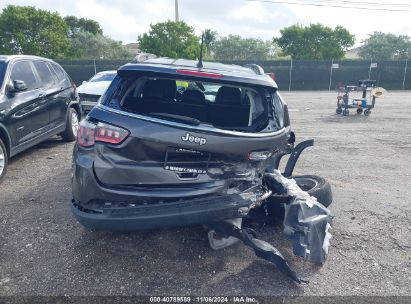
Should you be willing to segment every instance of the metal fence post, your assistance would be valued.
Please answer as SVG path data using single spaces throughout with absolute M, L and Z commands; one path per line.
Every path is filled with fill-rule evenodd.
M 404 73 L 403 80 L 402 89 L 405 90 L 405 86 L 406 74 L 408 66 L 408 59 L 406 59 L 405 67 L 404 69 Z
M 289 78 L 289 89 L 287 90 L 291 91 L 291 87 L 292 75 L 292 69 L 293 63 L 292 58 L 290 62 Z
M 369 76 L 368 78 L 370 81 L 371 77 L 371 71 L 372 67 L 371 69 L 372 62 L 372 58 L 370 61 L 369 72 Z
M 96 70 L 96 63 L 95 59 L 93 59 L 94 65 L 94 69 L 95 75 L 97 73 Z
M 333 59 L 332 59 L 330 71 L 330 75 L 329 86 L 328 90 L 330 91 L 331 89 L 332 80 L 333 68 L 333 61 L 334 63 Z

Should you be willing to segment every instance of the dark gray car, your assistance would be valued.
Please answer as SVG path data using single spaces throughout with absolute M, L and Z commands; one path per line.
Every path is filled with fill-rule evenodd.
M 74 153 L 73 210 L 80 222 L 92 228 L 115 230 L 144 229 L 168 226 L 191 224 L 236 217 L 249 208 L 251 200 L 242 198 L 249 196 L 258 204 L 259 196 L 266 192 L 261 180 L 266 168 L 272 165 L 276 155 L 288 152 L 291 133 L 286 105 L 279 96 L 275 82 L 264 73 L 258 74 L 250 68 L 209 63 L 199 72 L 192 61 L 161 59 L 153 59 L 142 63 L 128 64 L 119 69 L 118 74 L 102 98 L 100 103 L 81 124 L 79 136 Z
M 257 65 L 244 67 L 206 62 L 200 65 L 193 61 L 159 58 L 123 66 L 97 105 L 81 123 L 73 156 L 72 211 L 81 224 L 93 229 L 119 231 L 199 224 L 204 224 L 211 228 L 209 236 L 211 247 L 221 248 L 221 237 L 225 240 L 234 237 L 254 249 L 257 255 L 276 264 L 278 268 L 298 282 L 304 281 L 291 270 L 278 250 L 257 238 L 254 232 L 244 224 L 251 219 L 274 212 L 283 204 L 285 235 L 293 241 L 294 253 L 314 262 L 324 262 L 328 248 L 329 232 L 332 216 L 326 207 L 332 202 L 331 188 L 324 179 L 314 176 L 300 176 L 289 180 L 296 162 L 303 149 L 313 144 L 310 140 L 294 146 L 295 137 L 291 130 L 287 107 L 278 92 L 276 83 Z M 283 175 L 277 170 L 282 155 L 291 154 Z M 220 237 L 214 238 L 216 232 Z

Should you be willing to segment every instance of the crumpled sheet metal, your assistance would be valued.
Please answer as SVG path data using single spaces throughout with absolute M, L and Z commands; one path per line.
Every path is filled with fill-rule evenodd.
M 280 171 L 276 170 L 272 173 L 265 173 L 266 185 L 271 192 L 291 197 L 290 203 L 285 205 L 284 232 L 288 239 L 292 240 L 294 254 L 312 262 L 321 263 L 325 261 L 331 236 L 330 232 L 332 220 L 332 216 L 329 210 L 321 204 L 314 198 L 300 188 L 294 180 L 284 177 Z M 207 225 L 212 229 L 211 234 L 217 233 L 222 239 L 214 249 L 221 249 L 235 242 L 227 242 L 235 238 L 240 240 L 247 246 L 253 249 L 257 257 L 259 257 L 272 263 L 283 273 L 296 282 L 301 283 L 307 283 L 308 281 L 302 278 L 293 270 L 280 252 L 275 247 L 268 243 L 257 238 L 256 232 L 252 229 L 247 227 L 243 227 L 234 221 L 227 221 L 223 222 L 212 222 Z
M 292 270 L 288 263 L 279 251 L 275 247 L 268 243 L 264 241 L 257 238 L 257 234 L 253 229 L 249 228 L 240 228 L 231 223 L 227 222 L 213 222 L 209 224 L 210 228 L 212 229 L 221 236 L 225 238 L 234 237 L 240 240 L 247 246 L 253 249 L 257 257 L 261 258 L 268 261 L 272 263 L 283 273 L 295 281 L 299 283 L 307 283 L 308 281 L 298 276 L 296 272 Z
M 286 189 L 287 193 L 287 195 L 293 197 L 294 199 L 295 200 L 304 202 L 307 206 L 311 207 L 315 205 L 315 203 L 318 203 L 316 198 L 311 196 L 305 191 L 302 190 L 298 185 L 294 179 L 290 179 L 283 176 L 279 170 L 275 170 L 271 173 L 266 173 L 265 177 L 270 176 L 273 178 Z
M 285 205 L 284 232 L 288 239 L 292 241 L 294 254 L 312 262 L 321 263 L 325 262 L 331 237 L 330 231 L 333 217 L 327 208 L 318 202 L 316 198 L 311 196 L 300 188 L 294 180 L 284 177 L 280 171 L 276 170 L 272 173 L 267 173 L 265 177 L 274 179 L 285 188 L 287 195 L 291 197 L 290 203 Z

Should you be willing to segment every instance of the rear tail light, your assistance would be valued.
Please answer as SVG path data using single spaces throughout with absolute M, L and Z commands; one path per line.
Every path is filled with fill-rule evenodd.
M 248 154 L 248 160 L 265 160 L 272 156 L 272 152 L 270 151 L 253 151 Z
M 94 137 L 96 125 L 89 122 L 85 120 L 82 120 L 79 126 L 79 128 L 77 134 L 77 144 L 83 147 L 89 147 L 93 146 L 95 142 L 95 138 Z
M 130 132 L 126 130 L 119 127 L 118 127 L 104 123 L 98 123 L 96 128 L 95 131 L 95 141 L 104 142 L 112 144 L 119 144 L 125 140 L 128 136 Z
M 77 88 L 76 85 L 73 81 L 72 83 L 72 87 L 74 91 L 74 94 L 76 94 L 77 90 L 76 92 Z
M 271 78 L 271 79 L 275 81 L 276 80 L 275 77 L 275 73 L 271 72 L 266 74 Z
M 126 130 L 119 127 L 104 123 L 99 122 L 97 125 L 89 122 L 84 119 L 80 124 L 78 131 L 77 139 L 77 143 L 81 146 L 85 147 L 89 147 L 93 146 L 97 142 L 102 142 L 116 145 L 124 141 L 129 135 L 129 131 Z

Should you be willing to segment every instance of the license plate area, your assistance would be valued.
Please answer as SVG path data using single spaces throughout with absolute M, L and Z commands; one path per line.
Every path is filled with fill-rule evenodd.
M 177 175 L 181 178 L 196 178 L 200 174 L 205 174 L 209 166 L 211 156 L 210 153 L 199 151 L 181 148 L 169 147 L 166 152 L 164 164 L 164 169 L 176 172 Z

